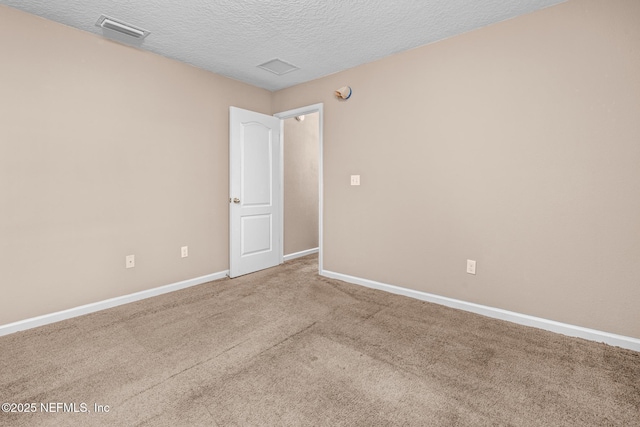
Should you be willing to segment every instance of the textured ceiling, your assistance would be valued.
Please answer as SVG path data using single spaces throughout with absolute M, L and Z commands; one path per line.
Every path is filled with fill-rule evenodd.
M 276 90 L 311 80 L 400 52 L 559 3 L 565 0 L 271 0 L 44 0 L 0 0 L 0 3 L 89 32 L 104 35 L 103 30 L 94 24 L 102 14 L 118 19 L 152 32 L 139 47 L 229 77 L 271 90 Z M 277 58 L 301 68 L 279 76 L 256 66 Z

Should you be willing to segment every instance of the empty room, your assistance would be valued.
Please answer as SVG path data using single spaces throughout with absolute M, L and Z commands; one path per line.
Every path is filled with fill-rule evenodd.
M 550 0 L 248 1 L 0 0 L 0 426 L 335 426 L 640 426 L 640 2 L 636 0 Z

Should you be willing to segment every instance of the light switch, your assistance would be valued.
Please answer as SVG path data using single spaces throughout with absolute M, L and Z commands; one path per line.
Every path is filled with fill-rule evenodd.
M 351 185 L 354 186 L 359 186 L 360 184 L 360 175 L 351 175 Z

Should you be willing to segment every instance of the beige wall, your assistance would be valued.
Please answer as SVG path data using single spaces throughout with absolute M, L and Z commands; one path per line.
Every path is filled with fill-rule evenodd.
M 0 325 L 228 269 L 228 107 L 232 105 L 270 114 L 271 93 L 158 56 L 122 45 L 5 7 L 0 5 L 0 290 Z M 124 269 L 124 259 L 127 254 L 136 254 L 136 268 Z M 189 245 L 189 258 L 180 259 L 180 246 Z
M 640 338 L 640 101 L 640 3 L 636 0 L 576 0 L 275 93 L 272 102 L 275 111 L 324 102 L 324 268 L 337 272 L 576 325 Z M 354 90 L 352 99 L 340 103 L 332 97 L 333 89 L 350 84 Z M 477 259 L 477 276 L 465 274 L 466 259 Z M 349 174 L 361 174 L 362 186 L 350 187 Z
M 640 41 L 640 3 L 635 0 L 572 0 L 566 3 L 272 94 L 182 64 L 0 6 L 0 290 L 0 325 L 11 322 L 228 269 L 228 105 L 269 113 L 324 102 L 324 265 L 325 269 L 577 325 L 640 338 L 640 221 Z M 336 102 L 331 92 L 347 83 L 355 89 L 348 102 Z M 464 272 L 466 258 L 478 260 L 478 274 L 472 277 Z M 124 255 L 136 253 L 137 267 L 124 270 Z M 348 186 L 351 173 L 362 175 L 361 187 Z M 190 258 L 179 258 L 181 245 L 190 245 Z
M 291 254 L 311 249 L 318 248 L 318 170 L 319 148 L 319 113 L 306 114 L 303 121 L 298 121 L 294 118 L 284 119 L 284 255 Z

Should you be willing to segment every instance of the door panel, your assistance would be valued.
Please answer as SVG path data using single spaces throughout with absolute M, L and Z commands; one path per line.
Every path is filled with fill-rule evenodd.
M 280 197 L 281 193 L 280 170 L 280 119 L 262 114 L 231 107 L 230 112 L 230 278 L 278 265 L 282 260 L 281 237 L 281 208 Z
M 271 129 L 260 123 L 243 123 L 241 128 L 243 133 L 240 140 L 242 145 L 241 152 L 242 184 L 241 189 L 244 202 L 244 206 L 263 206 L 272 204 L 272 173 L 273 153 L 272 134 Z
M 242 244 L 241 255 L 245 256 L 272 250 L 272 215 L 255 215 L 253 216 L 245 216 L 241 218 L 242 224 L 241 228 Z

